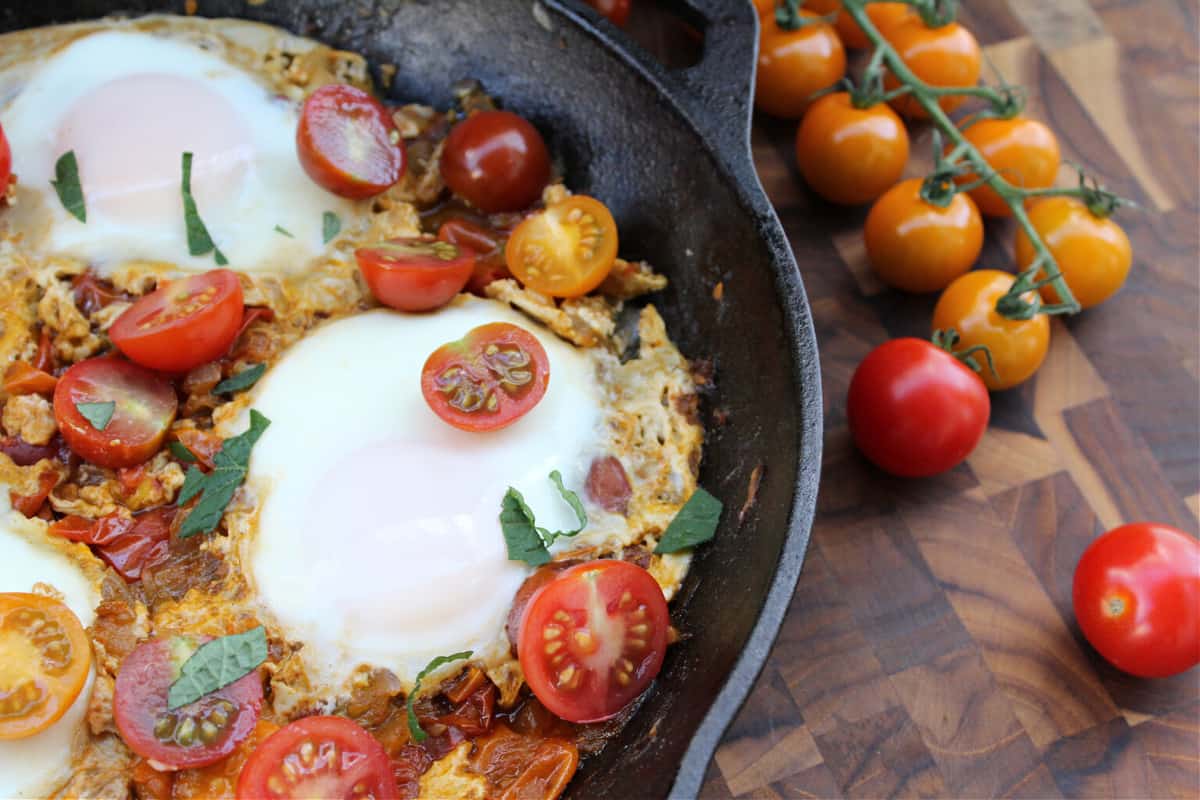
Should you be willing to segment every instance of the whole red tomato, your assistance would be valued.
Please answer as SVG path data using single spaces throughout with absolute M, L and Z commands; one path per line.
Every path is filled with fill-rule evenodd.
M 848 422 L 856 444 L 866 457 L 885 471 L 904 477 L 927 477 L 955 467 L 973 451 L 986 429 L 990 413 L 990 401 L 986 387 L 975 373 L 951 354 L 927 341 L 904 337 L 879 346 L 859 365 L 852 379 L 847 402 Z
M 1182 672 L 1200 663 L 1200 541 L 1172 527 L 1154 523 L 1134 523 L 1113 529 L 1092 542 L 1076 566 L 1073 583 L 1073 608 L 1083 634 L 1097 651 L 1119 669 L 1139 677 L 1165 677 Z

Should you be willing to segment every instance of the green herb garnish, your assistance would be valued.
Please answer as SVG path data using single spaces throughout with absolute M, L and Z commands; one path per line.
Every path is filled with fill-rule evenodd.
M 183 462 L 191 464 L 197 462 L 197 457 L 184 445 L 179 441 L 171 441 L 168 445 L 168 449 L 174 457 Z
M 215 529 L 237 489 L 245 479 L 251 450 L 271 422 L 263 415 L 254 409 L 250 410 L 250 426 L 247 431 L 224 442 L 221 449 L 213 458 L 214 468 L 207 475 L 194 465 L 189 468 L 179 494 L 177 502 L 181 506 L 202 493 L 201 498 L 184 521 L 179 531 L 180 538 L 187 538 L 198 533 L 208 533 Z
M 325 211 L 323 215 L 323 240 L 326 245 L 340 233 L 342 225 L 340 218 L 333 212 L 329 211 Z
M 502 499 L 500 521 L 509 559 L 521 561 L 532 566 L 539 566 L 550 562 L 549 546 L 559 538 L 576 536 L 587 526 L 587 516 L 577 494 L 565 488 L 560 474 L 557 470 L 550 473 L 549 478 L 555 485 L 561 497 L 574 511 L 579 526 L 576 530 L 552 532 L 537 526 L 535 517 L 519 491 L 510 486 Z
M 289 238 L 296 238 L 290 231 L 277 224 L 274 228 L 275 232 L 276 232 Z
M 182 665 L 180 675 L 171 685 L 168 692 L 168 710 L 176 710 L 237 681 L 249 674 L 264 663 L 268 654 L 266 633 L 262 625 L 244 632 L 221 637 L 202 644 Z
M 266 364 L 259 363 L 251 366 L 217 384 L 212 391 L 216 394 L 229 394 L 245 390 L 255 385 L 266 371 Z
M 212 252 L 217 266 L 224 266 L 229 263 L 225 256 L 215 244 L 199 214 L 196 202 L 191 190 L 191 173 L 193 154 L 185 151 L 182 156 L 182 194 L 189 252 L 193 256 L 201 256 Z
M 458 660 L 467 659 L 473 655 L 473 651 L 465 651 L 435 658 L 420 671 L 416 677 L 412 691 L 408 695 L 406 703 L 408 728 L 412 739 L 417 742 L 423 742 L 428 736 L 420 726 L 414 707 L 415 701 L 419 691 L 422 680 L 431 672 L 440 667 Z
M 659 554 L 676 552 L 711 540 L 715 533 L 723 507 L 721 501 L 702 488 L 698 487 L 667 527 L 654 551 Z
M 103 402 L 88 402 L 76 404 L 76 409 L 91 425 L 96 431 L 104 431 L 110 423 L 115 411 L 115 401 L 105 401 Z
M 78 172 L 78 165 L 75 153 L 71 150 L 59 157 L 55 165 L 55 178 L 51 182 L 65 210 L 80 221 L 86 223 L 86 207 Z

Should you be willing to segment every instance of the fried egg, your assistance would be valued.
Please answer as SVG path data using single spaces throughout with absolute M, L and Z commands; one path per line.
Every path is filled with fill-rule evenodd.
M 0 118 L 10 142 L 19 182 L 14 224 L 33 251 L 83 260 L 103 275 L 127 262 L 164 262 L 192 272 L 215 268 L 214 254 L 190 255 L 181 188 L 183 153 L 193 152 L 191 186 L 202 221 L 232 268 L 245 272 L 297 272 L 324 251 L 323 214 L 350 215 L 354 205 L 321 189 L 304 172 L 294 151 L 299 105 L 272 92 L 265 83 L 193 42 L 132 30 L 111 30 L 86 35 L 60 48 L 22 80 L 0 82 L 13 96 L 0 99 Z M 73 151 L 86 207 L 86 223 L 68 213 L 52 188 L 58 158 Z
M 259 384 L 249 403 L 272 421 L 252 452 L 247 483 L 258 504 L 257 526 L 241 544 L 241 561 L 258 599 L 288 639 L 304 643 L 303 659 L 315 683 L 337 690 L 361 664 L 390 669 L 406 687 L 435 656 L 472 649 L 478 661 L 509 651 L 503 627 L 515 592 L 530 571 L 523 563 L 509 560 L 498 517 L 501 499 L 511 485 L 520 491 L 542 526 L 552 530 L 574 529 L 574 516 L 547 476 L 555 469 L 580 494 L 601 435 L 603 402 L 596 351 L 577 349 L 501 303 L 461 295 L 449 307 L 425 316 L 378 310 L 324 324 L 288 351 Z M 459 339 L 476 326 L 505 321 L 526 329 L 540 341 L 551 360 L 549 389 L 539 404 L 509 427 L 490 433 L 468 433 L 449 426 L 432 412 L 421 394 L 420 377 L 425 358 L 442 344 Z
M 95 586 L 70 554 L 72 546 L 48 541 L 42 522 L 28 520 L 9 506 L 9 488 L 0 484 L 0 592 L 44 592 L 47 586 L 76 614 L 84 626 L 91 625 L 100 598 Z M 25 739 L 0 741 L 0 798 L 31 798 L 48 796 L 70 775 L 73 759 L 85 735 L 84 722 L 94 678 L 94 670 L 80 694 L 61 718 L 46 730 Z

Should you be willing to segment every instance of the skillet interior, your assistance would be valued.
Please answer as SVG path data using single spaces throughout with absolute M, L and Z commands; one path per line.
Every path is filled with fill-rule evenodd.
M 544 0 L 535 19 L 532 0 L 258 0 L 199 0 L 199 14 L 265 21 L 399 67 L 391 96 L 448 107 L 452 82 L 463 77 L 477 77 L 504 105 L 534 120 L 564 164 L 570 187 L 604 199 L 621 226 L 623 256 L 647 259 L 671 278 L 670 290 L 654 298 L 683 354 L 713 361 L 717 383 L 705 410 L 708 433 L 701 482 L 726 502 L 726 513 L 715 541 L 701 548 L 672 615 L 687 638 L 670 651 L 657 685 L 617 739 L 579 772 L 567 796 L 628 798 L 696 795 L 716 743 L 760 671 L 794 587 L 807 541 L 820 470 L 821 406 L 815 339 L 802 286 L 781 229 L 757 181 L 749 155 L 748 128 L 757 23 L 748 1 L 680 0 L 678 11 L 708 35 L 701 64 L 674 74 L 658 66 L 594 14 L 569 0 Z M 102 16 L 116 11 L 184 13 L 183 0 L 43 0 L 0 7 L 0 31 Z M 754 468 L 765 470 L 756 505 L 738 520 Z M 728 424 L 715 426 L 710 411 L 728 412 Z M 715 302 L 711 290 L 724 281 L 724 300 Z

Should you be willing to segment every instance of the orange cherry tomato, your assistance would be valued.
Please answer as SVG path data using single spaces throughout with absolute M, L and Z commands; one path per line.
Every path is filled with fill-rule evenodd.
M 514 230 L 506 246 L 505 257 L 509 270 L 524 286 L 554 297 L 576 297 L 586 294 L 601 284 L 612 269 L 618 250 L 618 235 L 616 223 L 607 207 L 596 199 L 582 195 L 575 195 L 527 218 Z
M 776 0 L 752 0 L 760 17 L 768 13 L 774 13 L 777 6 Z
M 13 592 L 0 594 L 0 740 L 23 739 L 47 729 L 69 709 L 81 692 L 89 675 L 92 655 L 91 646 L 80 620 L 63 602 L 40 595 Z
M 864 236 L 869 263 L 880 279 L 890 286 L 912 293 L 940 291 L 969 270 L 979 256 L 983 245 L 983 222 L 974 203 L 966 194 L 955 194 L 947 207 L 941 208 L 920 198 L 922 179 L 909 179 L 898 184 L 880 197 L 869 212 L 864 228 Z
M 1053 186 L 1061 160 L 1057 138 L 1047 126 L 1038 121 L 1021 117 L 1011 119 L 986 119 L 978 121 L 964 131 L 965 138 L 978 149 L 989 165 L 1007 181 L 1015 186 L 1033 189 Z M 1011 216 L 1011 209 L 990 186 L 979 186 L 969 192 L 984 215 L 999 217 Z M 978 177 L 971 172 L 957 177 L 958 182 L 963 184 L 975 181 Z
M 773 116 L 796 119 L 802 116 L 815 93 L 835 83 L 845 75 L 846 59 L 843 46 L 832 26 L 821 22 L 807 24 L 796 30 L 782 29 L 772 15 L 761 17 L 760 46 L 756 78 L 755 103 L 758 108 Z M 809 20 L 818 16 L 802 9 L 801 14 Z
M 977 40 L 967 29 L 954 22 L 936 29 L 928 28 L 918 14 L 913 14 L 893 24 L 886 33 L 888 39 L 908 67 L 922 80 L 935 87 L 974 86 L 979 80 L 981 68 L 981 51 Z M 905 95 L 891 101 L 893 106 L 899 113 L 914 119 L 926 119 L 928 114 L 911 96 Z M 961 96 L 946 96 L 939 100 L 940 107 L 947 113 L 957 108 L 965 99 Z M 890 90 L 899 87 L 897 79 L 889 73 L 885 75 L 885 87 Z
M 842 11 L 841 0 L 807 0 L 805 7 L 823 17 L 836 12 L 835 30 L 846 47 L 858 49 L 869 47 L 870 42 L 866 35 L 850 15 Z M 866 6 L 866 13 L 877 29 L 886 37 L 891 27 L 897 23 L 915 14 L 911 6 L 905 3 L 893 2 L 872 2 Z
M 995 308 L 997 302 L 1012 286 L 1016 276 L 996 270 L 977 270 L 958 277 L 943 293 L 934 308 L 932 330 L 954 329 L 960 336 L 960 347 L 964 349 L 980 345 L 987 345 L 992 357 L 995 374 L 986 366 L 986 359 L 980 356 L 979 360 L 983 367 L 980 376 L 991 391 L 1004 390 L 1020 384 L 1032 376 L 1042 364 L 1048 351 L 1050 332 L 1049 317 L 1040 314 L 1029 320 L 1011 320 L 1000 315 Z
M 1071 197 L 1050 197 L 1035 202 L 1028 212 L 1031 223 L 1049 249 L 1077 301 L 1086 309 L 1100 304 L 1119 290 L 1126 280 L 1132 261 L 1131 244 L 1123 229 L 1112 220 L 1095 216 L 1082 201 Z M 1018 228 L 1015 246 L 1016 261 L 1019 268 L 1024 271 L 1034 262 L 1036 254 L 1031 242 L 1022 229 Z M 1060 303 L 1057 291 L 1050 284 L 1039 289 L 1046 303 Z
M 798 130 L 796 142 L 797 163 L 808 184 L 815 192 L 831 202 L 849 205 L 866 203 L 878 197 L 900 179 L 909 155 L 909 138 L 903 122 L 889 107 L 881 103 L 866 109 L 856 108 L 847 92 L 839 92 L 821 97 L 808 110 Z

